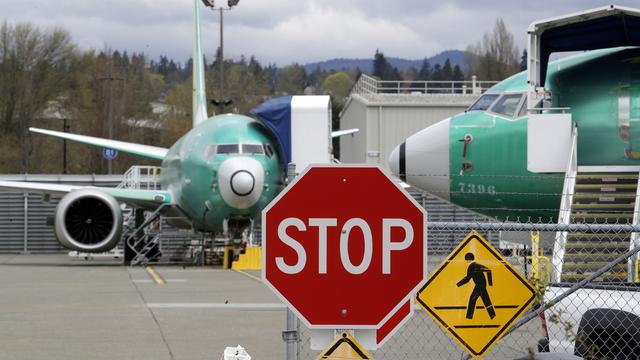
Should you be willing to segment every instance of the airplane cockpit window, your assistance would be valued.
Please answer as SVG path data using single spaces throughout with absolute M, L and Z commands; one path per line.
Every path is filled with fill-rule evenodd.
M 523 94 L 508 94 L 503 96 L 495 103 L 491 109 L 492 112 L 503 115 L 510 118 L 514 116 L 519 107 L 520 102 Z
M 500 95 L 494 94 L 487 94 L 482 96 L 466 111 L 483 111 L 488 109 L 499 96 Z
M 216 153 L 216 144 L 210 144 L 205 147 L 204 154 L 203 154 L 205 159 L 207 159 Z
M 273 156 L 274 152 L 274 151 L 271 145 L 269 144 L 264 144 L 265 155 L 266 154 L 270 159 Z
M 527 114 L 527 96 L 525 96 L 524 100 L 522 103 L 519 113 L 518 112 L 518 117 L 526 116 Z
M 242 147 L 242 153 L 245 154 L 263 154 L 264 152 L 263 146 L 260 144 L 243 144 Z
M 239 144 L 219 144 L 216 149 L 216 153 L 219 154 L 238 154 L 239 152 Z

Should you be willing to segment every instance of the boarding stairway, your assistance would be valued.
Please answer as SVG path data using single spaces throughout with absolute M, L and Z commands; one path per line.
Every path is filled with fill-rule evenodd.
M 595 224 L 599 225 L 616 224 L 625 224 L 636 225 L 640 224 L 639 175 L 637 167 L 615 166 L 615 173 L 611 167 L 577 167 L 577 128 L 573 128 L 572 136 L 571 153 L 567 164 L 558 219 L 559 225 L 580 224 Z M 640 242 L 637 233 L 602 231 L 568 232 L 557 232 L 553 250 L 552 264 L 554 272 L 553 282 L 575 283 L 587 278 L 597 271 L 610 266 L 610 269 L 594 280 L 600 282 L 617 283 L 638 281 L 636 274 L 638 262 L 636 256 L 614 265 L 612 262 Z
M 575 184 L 570 210 L 570 224 L 633 224 L 638 186 L 638 173 L 576 173 Z M 578 282 L 589 276 L 596 271 L 606 266 L 629 249 L 631 238 L 631 233 L 583 232 L 561 233 L 565 240 L 563 261 L 561 265 L 560 282 Z M 622 261 L 595 281 L 610 282 L 626 282 L 630 280 L 630 276 L 627 261 Z
M 145 265 L 162 261 L 163 263 L 200 264 L 205 256 L 205 248 L 202 236 L 189 230 L 178 229 L 169 225 L 169 220 L 174 220 L 178 218 L 167 218 L 162 210 L 167 206 L 163 205 L 152 211 L 137 211 L 127 206 L 123 211 L 123 242 L 121 246 L 125 248 L 125 253 L 132 252 L 124 259 L 130 265 Z M 160 188 L 159 180 L 161 168 L 152 166 L 132 166 L 124 175 L 123 180 L 117 188 L 126 189 L 156 190 Z M 210 263 L 207 258 L 204 263 Z

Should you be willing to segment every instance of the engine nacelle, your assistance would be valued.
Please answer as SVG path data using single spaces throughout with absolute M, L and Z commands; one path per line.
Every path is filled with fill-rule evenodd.
M 122 212 L 118 202 L 111 196 L 96 189 L 83 189 L 71 192 L 62 198 L 57 207 L 54 226 L 57 239 L 64 246 L 70 249 L 85 252 L 96 253 L 108 251 L 115 247 L 121 239 L 123 221 Z

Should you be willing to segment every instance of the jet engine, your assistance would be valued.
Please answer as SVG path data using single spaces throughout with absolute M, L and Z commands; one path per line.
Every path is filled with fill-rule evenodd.
M 59 203 L 56 210 L 54 226 L 57 239 L 64 246 L 70 249 L 85 252 L 96 253 L 108 251 L 115 247 L 121 238 L 123 222 L 122 212 L 119 203 L 111 196 L 96 189 L 83 189 L 68 193 Z

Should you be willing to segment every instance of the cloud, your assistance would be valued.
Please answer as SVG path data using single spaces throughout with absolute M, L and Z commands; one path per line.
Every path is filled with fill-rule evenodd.
M 230 12 L 225 12 L 225 54 L 230 57 L 255 55 L 262 62 L 276 62 L 279 66 L 294 62 L 303 63 L 338 57 L 372 57 L 376 49 L 383 51 L 385 55 L 412 58 L 422 58 L 449 49 L 463 49 L 479 40 L 483 33 L 491 30 L 497 17 L 502 17 L 521 49 L 526 45 L 526 29 L 532 21 L 600 6 L 608 5 L 598 0 L 566 1 L 541 0 L 537 2 L 518 0 L 485 0 L 481 1 L 459 0 L 440 1 L 430 0 L 405 0 L 401 1 L 381 0 L 243 0 Z M 192 0 L 32 0 L 28 1 L 0 0 L 1 17 L 11 22 L 28 21 L 40 27 L 61 26 L 68 30 L 80 47 L 100 49 L 107 45 L 115 49 L 143 52 L 154 58 L 163 53 L 181 62 L 191 55 Z M 203 36 L 207 53 L 213 54 L 218 45 L 218 14 L 203 9 Z M 637 6 L 635 0 L 619 0 L 620 5 Z M 220 4 L 227 1 L 216 0 Z

